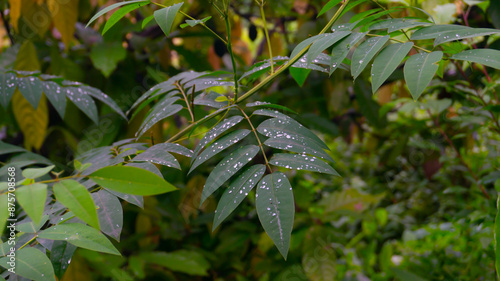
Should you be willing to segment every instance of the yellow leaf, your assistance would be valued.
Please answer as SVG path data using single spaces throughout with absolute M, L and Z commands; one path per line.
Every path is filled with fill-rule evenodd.
M 54 25 L 60 33 L 63 42 L 68 49 L 70 41 L 72 41 L 75 30 L 75 25 L 77 21 L 78 15 L 78 0 L 65 1 L 53 0 L 47 0 L 49 9 L 52 15 Z
M 17 32 L 18 28 L 18 21 L 21 14 L 21 1 L 19 0 L 9 0 L 10 12 L 9 11 L 10 17 L 10 21 L 15 31 Z
M 31 71 L 35 71 L 40 70 L 41 67 L 34 44 L 30 40 L 24 41 L 19 50 L 15 63 L 15 70 Z
M 43 94 L 36 111 L 32 106 L 22 95 L 17 89 L 16 90 L 12 98 L 12 107 L 15 118 L 24 136 L 24 144 L 27 150 L 34 148 L 38 151 L 42 145 L 46 135 L 48 124 L 48 109 L 46 96 Z
M 21 3 L 21 7 L 20 14 L 22 16 L 24 24 L 17 32 L 23 33 L 21 35 L 31 39 L 33 36 L 35 31 L 42 39 L 49 28 L 51 23 L 50 18 L 50 14 L 48 10 L 47 5 L 43 4 L 39 5 L 36 0 L 13 0 Z M 24 28 L 27 26 L 29 28 Z

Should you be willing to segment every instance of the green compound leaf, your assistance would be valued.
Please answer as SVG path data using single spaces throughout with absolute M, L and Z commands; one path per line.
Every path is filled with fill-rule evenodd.
M 54 107 L 58 113 L 61 117 L 62 119 L 65 115 L 66 103 L 67 102 L 66 97 L 64 93 L 62 93 L 62 89 L 57 83 L 50 81 L 44 81 L 43 85 L 44 89 L 44 93 L 50 102 Z
M 475 49 L 473 50 L 469 50 L 461 52 L 456 54 L 451 57 L 452 59 L 468 61 L 485 65 L 493 68 L 500 69 L 500 51 L 496 50 L 488 49 Z
M 251 131 L 246 129 L 241 129 L 230 133 L 222 137 L 209 146 L 202 152 L 196 158 L 191 166 L 190 173 L 200 165 L 211 158 L 234 144 L 235 144 L 247 136 Z
M 259 219 L 265 231 L 273 241 L 283 257 L 286 259 L 287 257 L 293 225 L 295 208 L 292 188 L 285 174 L 278 172 L 273 172 L 275 173 L 265 176 L 259 183 L 256 194 L 256 208 Z
M 81 110 L 93 121 L 97 124 L 98 122 L 98 112 L 97 107 L 93 99 L 80 88 L 74 87 L 66 87 L 62 90 L 70 100 Z
M 404 68 L 404 75 L 406 83 L 408 87 L 413 98 L 417 100 L 431 81 L 437 71 L 439 66 L 438 64 L 441 60 L 444 54 L 440 51 L 429 53 L 419 53 L 412 56 L 406 61 Z
M 117 255 L 121 255 L 118 251 L 108 239 L 104 235 L 94 228 L 92 228 L 83 224 L 75 223 L 65 223 L 54 226 L 42 231 L 38 234 L 38 238 L 65 241 L 79 247 L 99 252 L 107 253 Z
M 54 185 L 53 190 L 57 200 L 63 205 L 67 207 L 71 211 L 79 218 L 93 227 L 99 230 L 99 220 L 97 214 L 96 207 L 88 190 L 82 185 L 76 181 L 72 180 L 64 180 L 59 182 Z
M 387 29 L 389 34 L 390 33 L 400 30 L 419 26 L 423 26 L 430 25 L 430 23 L 420 21 L 420 19 L 399 18 L 397 19 L 391 19 L 379 21 L 371 25 L 370 24 L 369 30 L 374 30 Z
M 39 281 L 55 281 L 54 268 L 53 270 L 52 264 L 47 255 L 43 253 L 39 250 L 35 248 L 31 247 L 26 247 L 16 252 L 16 259 L 15 274 L 30 280 Z M 0 265 L 7 269 L 11 268 L 10 264 L 9 266 L 10 257 L 4 257 L 0 259 Z
M 188 26 L 193 27 L 199 24 L 202 24 L 206 22 L 212 18 L 211 16 L 204 18 L 200 20 L 186 20 L 186 23 L 180 25 L 181 28 L 184 28 Z
M 389 77 L 393 73 L 403 60 L 413 46 L 413 42 L 408 42 L 406 43 L 400 43 L 392 44 L 383 49 L 380 53 L 375 59 L 373 65 L 371 69 L 372 87 L 372 92 L 375 93 L 378 89 Z
M 322 15 L 331 9 L 342 1 L 343 0 L 330 0 L 320 11 L 317 16 L 318 17 Z
M 92 180 L 97 184 L 105 188 L 122 193 L 137 195 L 144 195 L 144 196 L 161 194 L 176 190 L 178 189 L 154 173 L 140 168 L 129 166 L 109 166 L 98 170 L 92 173 L 89 177 Z
M 373 37 L 368 39 L 364 42 L 359 45 L 354 52 L 352 57 L 351 68 L 351 73 L 355 80 L 368 64 L 383 47 L 387 43 L 390 38 L 389 36 L 384 36 L 382 37 Z
M 60 280 L 68 267 L 70 263 L 72 257 L 77 247 L 65 241 L 61 241 L 57 240 L 58 241 L 54 241 L 51 249 L 51 253 L 50 258 L 54 269 L 55 274 Z
M 247 145 L 236 150 L 224 158 L 213 170 L 207 179 L 202 192 L 200 205 L 214 192 L 225 182 L 231 177 L 235 174 L 244 166 L 253 159 L 259 150 L 259 147 L 255 145 Z
M 290 118 L 290 117 L 276 110 L 274 111 L 266 109 L 258 109 L 260 110 L 256 110 L 251 114 L 256 115 L 258 115 L 272 117 L 281 119 L 286 120 Z
M 213 231 L 232 213 L 264 175 L 266 168 L 263 164 L 257 164 L 246 169 L 242 174 L 229 184 L 229 186 L 224 192 L 218 204 L 215 214 L 213 226 Z
M 336 176 L 340 176 L 337 171 L 336 171 L 325 162 L 315 157 L 305 155 L 289 154 L 281 153 L 277 153 L 270 159 L 269 163 L 273 165 L 283 167 L 289 169 L 301 170 L 305 170 L 322 173 L 330 174 Z
M 33 221 L 35 225 L 38 225 L 42 220 L 45 203 L 47 196 L 47 185 L 45 184 L 35 183 L 30 185 L 18 187 L 15 192 L 18 201 L 21 206 L 26 213 Z
M 154 17 L 156 21 L 166 36 L 169 36 L 170 31 L 174 20 L 177 13 L 183 4 L 183 2 L 177 4 L 158 10 L 154 12 Z
M 37 109 L 40 100 L 42 95 L 43 90 L 43 86 L 41 81 L 35 77 L 29 76 L 27 77 L 18 77 L 16 83 L 17 83 L 17 87 L 25 99 L 32 105 L 34 109 Z

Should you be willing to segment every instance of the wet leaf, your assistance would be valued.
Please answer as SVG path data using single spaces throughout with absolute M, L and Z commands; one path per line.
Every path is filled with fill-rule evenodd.
M 390 37 L 388 36 L 384 36 L 382 37 L 373 37 L 368 39 L 357 47 L 353 54 L 351 64 L 351 73 L 355 80 L 368 64 L 375 56 L 384 46 L 388 41 Z
M 177 188 L 167 182 L 162 178 L 152 172 L 135 167 L 125 166 L 111 166 L 100 169 L 89 176 L 95 183 L 107 189 L 124 193 L 138 195 L 156 195 L 177 190 Z
M 280 153 L 276 153 L 269 161 L 270 164 L 277 166 L 283 167 L 288 169 L 303 170 L 330 174 L 336 176 L 340 176 L 336 171 L 325 162 L 313 156 L 313 157 L 305 155 L 290 154 Z
M 372 87 L 372 92 L 375 93 L 378 89 L 389 77 L 393 73 L 403 60 L 409 52 L 413 46 L 413 42 L 409 42 L 405 43 L 398 43 L 389 45 L 381 51 L 379 55 L 374 59 L 373 65 L 371 69 Z
M 137 138 L 145 133 L 152 127 L 159 122 L 175 114 L 183 109 L 182 105 L 176 104 L 172 104 L 162 108 L 162 111 L 155 112 L 146 119 L 141 126 L 141 130 L 136 133 Z
M 234 211 L 253 188 L 260 180 L 265 172 L 266 168 L 263 164 L 258 164 L 248 168 L 239 176 L 235 180 L 230 183 L 228 187 L 224 192 L 218 204 L 215 214 L 213 226 L 213 231 Z
M 326 160 L 334 162 L 334 161 L 320 146 L 306 138 L 298 136 L 288 138 L 281 136 L 283 137 L 268 138 L 263 144 L 273 148 L 285 150 L 302 154 L 308 154 L 320 157 Z
M 65 241 L 78 247 L 109 254 L 120 255 L 118 251 L 108 239 L 104 235 L 94 228 L 78 223 L 63 223 L 49 228 L 39 232 L 38 237 L 43 239 L 58 240 Z
M 485 65 L 493 68 L 500 69 L 500 51 L 491 49 L 475 49 L 473 50 L 469 50 L 456 54 L 451 57 L 452 59 L 468 61 Z
M 17 81 L 16 76 L 14 73 L 0 73 L 0 104 L 6 109 L 13 95 L 16 88 Z
M 177 159 L 172 155 L 166 151 L 163 144 L 158 144 L 149 148 L 145 151 L 132 159 L 132 161 L 146 161 L 157 164 L 175 168 L 180 170 L 181 168 L 179 163 Z
M 259 147 L 254 145 L 247 145 L 236 150 L 227 156 L 222 160 L 219 163 L 212 171 L 207 179 L 202 192 L 200 205 L 214 192 L 225 182 L 237 172 L 244 166 L 253 159 L 253 157 L 259 152 Z
M 34 183 L 34 184 L 18 187 L 15 192 L 15 194 L 19 203 L 28 216 L 31 218 L 35 225 L 38 225 L 41 221 L 43 214 L 45 205 L 45 201 L 47 197 L 47 184 Z
M 342 39 L 351 34 L 351 31 L 337 31 L 333 33 L 329 33 L 325 36 L 315 41 L 311 46 L 307 54 L 307 62 L 310 63 L 317 57 L 325 50 Z
M 63 90 L 67 97 L 95 123 L 98 124 L 98 118 L 99 120 L 98 114 L 97 107 L 93 99 L 85 92 L 81 88 L 73 87 L 64 87 Z
M 56 83 L 51 81 L 47 81 L 43 82 L 43 91 L 45 95 L 61 117 L 62 118 L 64 118 L 65 114 L 66 105 L 67 99 L 66 101 L 66 96 L 63 92 L 61 87 Z
M 275 110 L 275 111 L 264 109 L 258 109 L 260 110 L 256 110 L 251 114 L 255 115 L 259 115 L 264 116 L 273 117 L 285 120 L 289 119 L 290 117 L 280 112 Z
M 93 227 L 99 230 L 99 220 L 97 214 L 96 207 L 88 190 L 82 185 L 76 181 L 72 180 L 64 180 L 55 184 L 53 188 L 54 193 L 56 198 L 61 204 L 65 206 L 71 211 L 79 218 Z
M 15 269 L 16 275 L 26 278 L 30 280 L 39 281 L 55 281 L 54 272 L 51 262 L 46 255 L 39 250 L 32 247 L 26 247 L 16 252 L 16 264 Z M 10 257 L 4 257 L 0 259 L 0 265 L 8 270 L 11 266 L 7 263 L 10 261 Z
M 294 218 L 295 208 L 292 188 L 285 174 L 279 172 L 275 172 L 266 176 L 260 181 L 257 187 L 256 198 L 256 208 L 259 219 L 265 231 L 273 241 L 283 257 L 287 258 Z
M 483 28 L 471 28 L 467 29 L 463 29 L 452 31 L 442 33 L 438 35 L 434 41 L 434 46 L 437 46 L 443 43 L 469 38 L 489 35 L 497 33 L 500 33 L 500 30 L 495 29 Z
M 351 48 L 368 33 L 362 33 L 354 32 L 336 44 L 335 44 L 332 50 L 331 57 L 330 71 L 330 75 L 340 66 L 342 62 L 347 56 Z
M 120 241 L 120 236 L 123 226 L 123 211 L 122 206 L 118 198 L 114 195 L 105 190 L 98 190 L 100 191 L 91 194 L 95 204 L 98 208 L 97 213 L 99 220 L 100 227 L 102 232 L 114 238 L 115 240 Z
M 392 33 L 392 32 L 400 30 L 419 26 L 424 26 L 429 25 L 431 24 L 427 22 L 423 22 L 419 19 L 399 18 L 395 19 L 390 19 L 379 21 L 371 25 L 370 24 L 369 30 L 373 30 L 388 29 L 387 33 Z
M 431 81 L 439 67 L 438 64 L 441 60 L 444 54 L 440 51 L 436 51 L 431 53 L 419 53 L 412 56 L 405 62 L 404 71 L 405 80 L 408 87 L 413 98 L 417 100 L 424 91 Z
M 200 165 L 211 158 L 224 150 L 229 147 L 235 144 L 247 136 L 251 131 L 246 129 L 241 129 L 230 133 L 224 136 L 217 140 L 212 144 L 210 145 L 198 155 L 192 164 L 189 173 L 190 173 Z
M 194 151 L 192 160 L 190 161 L 193 163 L 202 148 L 215 139 L 223 133 L 237 124 L 243 120 L 243 116 L 234 116 L 223 120 L 218 124 L 208 131 L 205 135 L 200 141 L 196 147 Z
M 324 149 L 329 150 L 328 146 L 311 131 L 296 121 L 292 119 L 283 120 L 278 118 L 274 118 L 263 121 L 257 128 L 257 131 L 263 135 L 269 137 L 281 137 L 290 138 L 299 136 L 304 137 L 304 141 L 307 141 L 309 139 Z
M 466 26 L 460 25 L 431 25 L 433 26 L 424 27 L 414 32 L 411 37 L 411 40 L 416 40 L 433 39 L 444 33 L 448 32 L 461 30 L 470 29 L 471 28 Z
M 34 109 L 37 109 L 41 99 L 43 90 L 43 86 L 41 81 L 35 77 L 30 76 L 26 77 L 18 77 L 16 81 L 17 86 L 19 90 L 25 99 L 32 105 Z
M 144 208 L 144 201 L 143 196 L 137 195 L 128 194 L 115 191 L 111 190 L 106 190 L 109 192 L 124 200 L 141 208 Z M 132 164 L 144 164 L 142 163 L 129 163 Z M 146 164 L 149 164 L 154 166 L 153 164 L 146 162 Z M 129 165 L 133 167 L 137 167 L 138 166 Z
M 120 108 L 113 99 L 112 99 L 107 95 L 101 91 L 99 89 L 88 86 L 82 86 L 78 87 L 83 90 L 82 91 L 96 99 L 104 103 L 121 116 L 126 120 L 127 120 L 127 118 Z
M 54 268 L 55 275 L 60 279 L 62 277 L 69 265 L 72 257 L 77 247 L 65 241 L 54 241 L 51 249 L 51 253 L 50 257 L 52 264 Z

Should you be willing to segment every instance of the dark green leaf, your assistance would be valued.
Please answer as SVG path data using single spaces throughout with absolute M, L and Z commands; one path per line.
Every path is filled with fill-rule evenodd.
M 273 117 L 285 120 L 290 118 L 290 117 L 280 112 L 275 110 L 275 111 L 264 109 L 258 109 L 260 110 L 256 110 L 251 114 L 255 115 L 259 115 L 264 116 Z
M 16 264 L 15 269 L 15 274 L 21 276 L 30 280 L 39 281 L 55 281 L 54 272 L 51 262 L 46 255 L 39 250 L 32 247 L 26 247 L 22 249 L 15 252 L 16 256 L 15 260 Z M 0 259 L 0 265 L 8 270 L 11 266 L 7 263 L 10 261 L 10 257 L 4 257 Z
M 79 218 L 90 225 L 99 230 L 99 220 L 97 214 L 96 207 L 88 190 L 82 185 L 76 181 L 72 180 L 64 180 L 59 182 L 54 185 L 53 190 L 57 200 L 75 214 Z
M 203 163 L 224 150 L 229 147 L 238 142 L 247 136 L 251 131 L 246 129 L 241 129 L 230 133 L 222 137 L 209 146 L 202 152 L 197 156 L 191 166 L 190 173 L 196 168 Z
M 106 190 L 108 191 L 114 195 L 124 200 L 141 208 L 144 208 L 144 201 L 143 197 L 139 195 L 135 195 L 123 193 L 111 190 Z M 126 166 L 138 167 L 137 166 L 129 165 L 132 164 L 137 164 L 135 165 L 141 164 L 145 164 L 154 165 L 148 162 L 144 163 L 131 163 Z
M 149 148 L 144 152 L 133 158 L 133 161 L 146 161 L 157 164 L 175 168 L 180 170 L 181 169 L 180 165 L 178 161 L 174 156 L 167 152 L 165 148 L 164 149 L 164 144 L 158 144 Z
M 15 193 L 17 197 L 19 203 L 26 213 L 33 221 L 37 225 L 39 224 L 42 218 L 45 205 L 45 201 L 47 197 L 47 185 L 45 184 L 35 183 L 30 185 L 19 187 L 17 188 Z
M 404 74 L 406 83 L 414 99 L 418 99 L 425 89 L 429 84 L 434 76 L 439 66 L 438 65 L 442 58 L 443 54 L 441 51 L 436 51 L 431 53 L 419 53 L 412 56 L 406 61 L 404 68 Z
M 310 139 L 298 136 L 288 138 L 283 136 L 281 137 L 269 138 L 263 143 L 266 145 L 273 148 L 281 149 L 293 152 L 304 154 L 308 154 L 320 157 L 329 161 L 335 162 L 323 149 L 323 148 L 318 145 L 314 142 L 310 141 Z
M 12 145 L 8 143 L 1 141 L 0 142 L 0 155 L 8 154 L 18 152 L 24 152 L 27 151 L 23 148 L 18 146 Z
M 375 93 L 378 89 L 389 77 L 400 64 L 409 52 L 413 46 L 413 42 L 408 42 L 406 43 L 400 43 L 392 44 L 383 49 L 380 53 L 375 59 L 373 65 L 371 69 L 372 87 L 372 92 Z
M 227 130 L 239 123 L 244 118 L 241 116 L 234 116 L 223 120 L 218 124 L 208 131 L 195 148 L 191 162 L 192 163 L 195 161 L 196 157 L 199 153 L 202 148 L 219 136 Z
M 302 50 L 316 41 L 323 38 L 327 36 L 327 34 L 322 34 L 314 36 L 313 36 L 304 40 L 297 45 L 293 50 L 290 56 L 290 58 L 293 58 L 299 54 Z
M 49 228 L 42 231 L 38 234 L 38 237 L 44 239 L 58 240 L 65 241 L 79 247 L 99 252 L 107 253 L 117 255 L 121 255 L 118 251 L 108 239 L 104 235 L 94 228 L 89 227 L 83 224 L 77 223 L 63 223 Z
M 334 46 L 332 50 L 331 56 L 330 75 L 340 66 L 342 62 L 347 56 L 350 50 L 358 41 L 364 37 L 368 33 L 359 33 L 355 32 L 353 33 L 336 44 Z
M 214 192 L 225 182 L 245 165 L 252 160 L 259 150 L 259 147 L 254 145 L 248 145 L 238 149 L 227 156 L 215 167 L 207 179 L 202 192 L 200 205 Z
M 81 110 L 93 121 L 97 124 L 98 122 L 98 113 L 96 105 L 92 98 L 81 89 L 76 87 L 64 87 L 63 90 L 68 98 Z
M 270 159 L 269 163 L 273 165 L 283 167 L 289 169 L 301 170 L 305 170 L 317 172 L 330 174 L 336 176 L 340 176 L 336 171 L 325 162 L 313 156 L 313 157 L 305 155 L 289 154 L 281 153 L 277 153 Z
M 485 65 L 493 68 L 500 69 L 500 51 L 491 49 L 475 49 L 473 50 L 469 50 L 456 54 L 451 57 L 452 59 L 468 61 Z
M 252 102 L 254 103 L 250 103 L 246 104 L 246 107 L 266 107 L 273 108 L 289 112 L 294 114 L 298 114 L 298 113 L 284 106 L 270 103 L 264 102 Z
M 311 70 L 306 68 L 302 68 L 290 67 L 289 71 L 294 80 L 295 80 L 300 87 L 302 87 L 311 71 Z
M 371 25 L 370 24 L 369 30 L 373 30 L 388 29 L 388 33 L 391 33 L 395 31 L 409 28 L 413 27 L 429 25 L 431 23 L 419 21 L 419 19 L 399 18 L 396 19 L 390 19 L 379 21 Z
M 123 226 L 123 210 L 119 199 L 114 195 L 105 190 L 100 190 L 97 192 L 91 194 L 96 206 L 98 207 L 97 213 L 99 220 L 100 227 L 102 232 L 114 238 L 115 240 L 120 241 L 120 236 Z
M 154 19 L 154 15 L 155 14 L 151 15 L 145 18 L 142 22 L 141 28 L 144 29 L 148 23 L 149 23 Z
M 443 43 L 453 41 L 460 40 L 468 38 L 483 36 L 494 34 L 496 33 L 500 33 L 500 30 L 485 28 L 471 28 L 467 29 L 463 29 L 452 31 L 442 33 L 438 35 L 434 41 L 434 46 L 437 46 Z
M 13 95 L 16 88 L 16 75 L 13 73 L 0 73 L 0 104 L 6 109 Z
M 460 25 L 433 25 L 431 26 L 425 27 L 418 30 L 413 33 L 411 37 L 412 40 L 416 40 L 433 39 L 444 33 L 452 31 L 464 30 L 465 29 L 470 29 L 469 27 Z
M 64 118 L 65 114 L 66 104 L 66 95 L 62 92 L 62 88 L 56 83 L 51 81 L 45 81 L 43 84 L 44 89 L 43 91 L 48 99 L 61 117 L 62 118 Z
M 235 180 L 230 183 L 228 187 L 224 192 L 218 204 L 215 214 L 213 226 L 213 230 L 215 230 L 236 208 L 243 200 L 264 175 L 266 168 L 263 164 L 258 164 L 248 168 L 239 176 Z
M 89 176 L 96 183 L 104 188 L 124 193 L 139 195 L 155 195 L 173 191 L 178 189 L 164 180 L 164 179 L 149 171 L 134 167 L 126 166 L 111 166 L 100 169 Z
M 344 38 L 350 34 L 351 34 L 351 31 L 336 31 L 338 32 L 330 33 L 326 34 L 325 36 L 315 41 L 311 46 L 307 54 L 307 63 L 312 63 L 313 60 L 317 57 L 325 50 L 337 42 Z
M 167 37 L 168 37 L 169 34 L 174 20 L 177 13 L 183 4 L 183 2 L 180 3 L 158 10 L 154 12 L 154 17 L 156 21 L 160 27 Z
M 55 275 L 60 279 L 61 279 L 69 265 L 72 257 L 77 247 L 65 241 L 54 241 L 51 249 L 51 253 L 50 258 L 54 268 Z
M 100 70 L 105 77 L 109 77 L 117 67 L 118 63 L 126 58 L 126 51 L 122 46 L 121 42 L 101 42 L 103 43 L 98 43 L 91 47 L 90 58 L 94 66 L 99 70 Z
M 295 208 L 292 188 L 286 176 L 280 172 L 273 172 L 275 173 L 265 176 L 259 183 L 256 194 L 256 208 L 259 219 L 265 231 L 273 241 L 283 257 L 287 258 L 294 218 Z
M 81 86 L 80 88 L 87 94 L 104 103 L 107 105 L 121 116 L 126 120 L 127 120 L 127 118 L 120 108 L 113 99 L 112 100 L 109 96 L 102 92 L 98 89 L 92 87 L 86 86 Z
M 159 111 L 151 115 L 150 118 L 146 119 L 141 126 L 141 129 L 135 135 L 139 137 L 145 133 L 153 126 L 157 123 L 175 114 L 184 108 L 181 105 L 177 104 L 173 104 L 165 107 L 164 107 L 162 111 Z
M 193 27 L 199 24 L 202 24 L 206 22 L 212 18 L 211 16 L 204 18 L 200 20 L 186 20 L 186 22 L 185 24 L 181 24 L 180 28 L 184 28 L 188 26 Z
M 176 143 L 162 143 L 160 147 L 165 150 L 171 152 L 178 154 L 183 155 L 187 157 L 192 157 L 194 152 L 181 145 Z
M 42 95 L 43 90 L 43 86 L 41 81 L 35 77 L 29 76 L 27 77 L 18 77 L 16 83 L 17 83 L 17 87 L 26 100 L 33 106 L 33 108 L 37 109 L 40 100 Z
M 329 149 L 327 145 L 312 132 L 306 128 L 296 121 L 290 118 L 286 120 L 284 120 L 277 118 L 273 118 L 264 121 L 257 127 L 257 131 L 262 134 L 268 137 L 281 137 L 290 138 L 298 136 L 306 137 L 305 138 L 315 142 L 324 149 Z
M 368 64 L 375 56 L 384 46 L 388 41 L 390 37 L 388 36 L 381 37 L 373 37 L 368 39 L 357 47 L 353 54 L 351 64 L 351 72 L 352 76 L 353 76 L 355 80 Z

